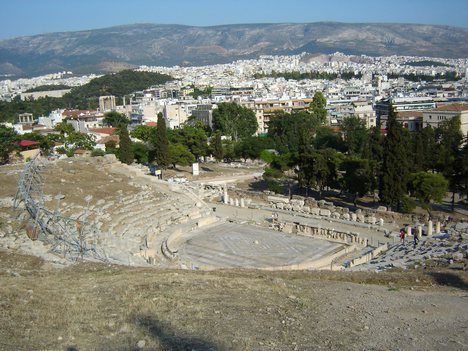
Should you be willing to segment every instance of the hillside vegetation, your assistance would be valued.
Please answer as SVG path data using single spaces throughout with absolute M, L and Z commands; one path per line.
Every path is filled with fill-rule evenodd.
M 18 96 L 12 102 L 0 101 L 0 122 L 13 122 L 17 120 L 18 114 L 27 112 L 32 113 L 35 117 L 47 115 L 53 110 L 61 108 L 72 109 L 94 109 L 98 107 L 98 100 L 99 96 L 108 95 L 113 95 L 119 98 L 136 91 L 147 89 L 151 86 L 161 84 L 173 80 L 171 76 L 157 73 L 145 72 L 140 72 L 129 70 L 125 70 L 118 73 L 106 75 L 94 79 L 82 86 L 74 88 L 68 93 L 61 98 L 46 97 L 35 100 L 30 100 L 22 101 Z

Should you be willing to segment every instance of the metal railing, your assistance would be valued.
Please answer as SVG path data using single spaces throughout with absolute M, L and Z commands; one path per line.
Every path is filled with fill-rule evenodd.
M 31 239 L 36 240 L 40 240 L 50 245 L 51 251 L 73 260 L 86 259 L 94 259 L 102 261 L 108 261 L 105 252 L 99 247 L 98 242 L 99 231 L 96 226 L 89 222 L 75 218 L 65 216 L 57 208 L 54 212 L 46 208 L 43 192 L 44 177 L 42 173 L 48 163 L 37 156 L 30 160 L 26 165 L 20 177 L 14 203 L 15 208 L 18 209 L 23 205 L 30 218 L 27 230 Z

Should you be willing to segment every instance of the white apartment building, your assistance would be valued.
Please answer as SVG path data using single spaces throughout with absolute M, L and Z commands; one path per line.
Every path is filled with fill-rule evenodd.
M 449 120 L 453 118 L 458 115 L 460 116 L 461 124 L 461 131 L 465 139 L 468 138 L 468 104 L 464 103 L 456 103 L 443 105 L 431 110 L 423 111 L 422 117 L 423 123 L 423 127 L 430 126 L 435 128 L 445 121 Z

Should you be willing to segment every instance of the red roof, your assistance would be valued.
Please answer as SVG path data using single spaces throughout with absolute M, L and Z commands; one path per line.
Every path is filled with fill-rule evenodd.
M 468 104 L 458 103 L 454 103 L 456 104 L 448 104 L 439 106 L 434 110 L 439 111 L 453 111 L 457 112 L 460 111 L 460 112 L 468 110 Z
M 91 128 L 87 129 L 91 132 L 92 132 L 100 134 L 105 134 L 112 135 L 115 133 L 116 129 L 117 128 L 107 127 L 105 128 Z
M 157 123 L 152 121 L 148 122 L 147 121 L 146 126 L 154 127 L 157 126 Z
M 16 146 L 17 145 L 21 147 L 27 147 L 35 145 L 40 145 L 40 142 L 28 140 L 23 140 L 16 142 Z

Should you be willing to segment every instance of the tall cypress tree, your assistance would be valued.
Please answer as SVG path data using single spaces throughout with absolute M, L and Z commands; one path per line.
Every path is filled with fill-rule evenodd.
M 221 134 L 218 130 L 218 132 L 214 133 L 212 144 L 213 155 L 217 161 L 219 161 L 223 160 L 224 155 L 222 143 Z
M 132 142 L 129 136 L 128 130 L 126 124 L 124 124 L 119 127 L 119 153 L 118 151 L 119 160 L 123 163 L 125 163 L 129 165 L 133 163 L 134 157 L 132 146 Z
M 409 134 L 397 120 L 397 116 L 392 106 L 390 106 L 387 124 L 387 135 L 384 142 L 382 171 L 380 185 L 380 199 L 391 206 L 396 205 L 398 211 L 400 208 L 400 203 L 407 191 L 407 185 L 409 174 Z
M 374 190 L 379 189 L 379 181 L 381 174 L 382 167 L 383 149 L 383 138 L 381 134 L 380 122 L 378 122 L 377 126 L 371 128 L 368 132 L 367 141 L 364 146 L 362 158 L 367 159 L 369 162 L 371 181 L 370 189 L 374 194 Z M 374 199 L 375 202 L 375 196 Z
M 463 135 L 461 131 L 461 123 L 460 116 L 456 116 L 450 120 L 447 120 L 438 127 L 439 140 L 439 144 L 437 148 L 437 168 L 449 181 L 449 189 L 452 193 L 452 211 L 454 210 L 455 202 L 455 194 L 459 187 L 460 180 L 459 167 L 456 163 L 460 160 L 459 155 L 461 151 L 460 148 L 463 141 Z
M 152 142 L 154 149 L 154 158 L 158 166 L 164 169 L 168 166 L 170 162 L 169 157 L 169 144 L 167 135 L 166 124 L 164 119 L 161 113 L 159 113 L 158 116 L 155 138 L 153 138 Z

